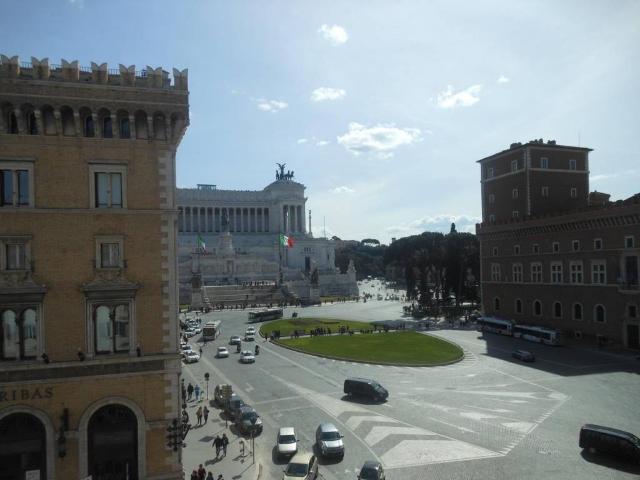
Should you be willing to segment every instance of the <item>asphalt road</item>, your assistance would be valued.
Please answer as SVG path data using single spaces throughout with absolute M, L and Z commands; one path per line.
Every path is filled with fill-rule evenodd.
M 216 345 L 226 345 L 231 335 L 244 333 L 247 326 L 247 312 L 214 312 L 212 316 L 223 321 L 221 338 L 206 346 L 201 362 L 184 367 L 185 382 L 197 381 L 204 386 L 204 372 L 211 373 L 210 391 L 216 383 L 231 383 L 237 393 L 257 410 L 264 422 L 264 431 L 255 441 L 256 458 L 263 466 L 263 479 L 281 478 L 285 463 L 277 461 L 272 454 L 278 427 L 294 426 L 300 440 L 300 450 L 313 450 L 315 428 L 323 421 L 333 422 L 344 435 L 346 454 L 341 462 L 321 460 L 320 472 L 323 479 L 354 479 L 365 460 L 376 459 L 384 464 L 388 480 L 433 478 L 460 479 L 502 479 L 525 478 L 568 479 L 638 478 L 640 469 L 615 460 L 586 457 L 577 446 L 580 426 L 587 422 L 612 426 L 639 434 L 640 362 L 634 358 L 575 346 L 549 347 L 491 334 L 482 335 L 473 330 L 437 330 L 428 333 L 452 340 L 465 349 L 465 360 L 454 365 L 430 368 L 380 366 L 328 360 L 301 354 L 258 340 L 261 350 L 255 364 L 240 364 L 234 346 L 228 359 L 214 359 Z M 408 320 L 403 318 L 401 303 L 388 301 L 369 301 L 297 309 L 300 316 L 316 316 L 365 320 Z M 342 387 L 344 379 L 351 376 L 375 378 L 390 391 L 389 400 L 383 404 L 356 403 L 343 399 Z M 516 347 L 525 348 L 535 353 L 538 360 L 531 365 L 511 359 L 510 353 Z M 187 446 L 184 452 L 185 461 L 197 462 Z M 191 344 L 199 345 L 196 336 Z M 294 309 L 287 309 L 288 317 Z

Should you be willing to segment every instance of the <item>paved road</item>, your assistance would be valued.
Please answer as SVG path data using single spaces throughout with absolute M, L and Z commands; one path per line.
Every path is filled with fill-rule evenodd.
M 640 434 L 640 417 L 637 406 L 640 395 L 640 362 L 634 359 L 575 347 L 545 347 L 510 338 L 463 330 L 440 330 L 429 333 L 454 341 L 463 347 L 466 355 L 464 361 L 451 366 L 428 368 L 404 368 L 335 361 L 299 354 L 259 340 L 261 351 L 254 365 L 241 365 L 235 352 L 227 359 L 214 359 L 215 346 L 208 344 L 201 362 L 184 368 L 185 380 L 203 382 L 204 372 L 210 372 L 214 383 L 231 383 L 244 400 L 255 407 L 265 423 L 264 433 L 256 440 L 256 457 L 264 466 L 263 478 L 280 478 L 285 465 L 271 456 L 279 426 L 294 426 L 301 440 L 300 449 L 312 449 L 315 428 L 321 421 L 333 421 L 345 436 L 346 454 L 342 462 L 321 461 L 321 475 L 326 480 L 354 478 L 365 459 L 378 459 L 385 466 L 389 480 L 436 478 L 458 479 L 507 478 L 581 479 L 636 478 L 640 471 L 619 463 L 583 457 L 577 443 L 577 434 L 582 423 L 589 422 L 614 426 Z M 372 301 L 365 303 L 349 303 L 298 309 L 299 315 L 372 320 L 403 320 L 401 304 L 387 301 Z M 342 383 L 349 375 L 375 378 L 390 391 L 390 399 L 384 404 L 353 403 L 342 398 Z M 232 334 L 242 334 L 247 326 L 247 312 L 215 312 L 215 318 L 223 320 L 223 334 L 215 345 L 226 344 Z M 512 359 L 510 353 L 517 345 L 533 351 L 539 359 L 535 364 L 524 364 Z M 185 460 L 191 455 L 187 446 Z

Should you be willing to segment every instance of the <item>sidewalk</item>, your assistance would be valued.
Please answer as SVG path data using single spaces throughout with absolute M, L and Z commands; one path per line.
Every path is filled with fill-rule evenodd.
M 215 480 L 222 473 L 224 480 L 240 479 L 253 480 L 258 479 L 261 468 L 258 459 L 253 464 L 252 460 L 251 441 L 238 436 L 231 430 L 232 421 L 225 428 L 225 421 L 221 414 L 221 410 L 213 406 L 207 405 L 206 401 L 196 402 L 192 400 L 188 402 L 187 410 L 192 426 L 184 441 L 186 445 L 182 451 L 182 460 L 185 480 L 189 480 L 193 470 L 197 470 L 202 463 L 207 472 L 211 471 Z M 226 456 L 223 456 L 222 451 L 217 459 L 213 442 L 217 435 L 222 436 L 223 432 L 227 435 L 229 442 Z M 196 409 L 200 406 L 204 408 L 206 404 L 210 411 L 207 423 L 200 426 L 197 425 Z M 242 455 L 242 448 L 241 439 L 244 444 L 244 455 Z

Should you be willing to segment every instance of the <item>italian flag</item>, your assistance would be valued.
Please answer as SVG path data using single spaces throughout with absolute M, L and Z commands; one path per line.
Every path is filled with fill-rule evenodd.
M 294 243 L 294 239 L 291 237 L 281 234 L 280 237 L 280 244 L 285 247 L 293 247 Z
M 206 245 L 204 239 L 200 236 L 202 235 L 198 234 L 197 239 L 197 248 L 201 249 L 202 251 L 206 251 Z

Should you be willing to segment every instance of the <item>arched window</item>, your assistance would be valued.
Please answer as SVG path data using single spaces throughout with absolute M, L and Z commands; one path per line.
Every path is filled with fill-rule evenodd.
M 577 303 L 576 302 L 573 306 L 573 319 L 576 320 L 581 321 L 583 318 L 583 308 L 581 304 Z
M 130 409 L 122 405 L 111 404 L 103 407 L 96 411 L 90 418 L 87 431 L 88 437 L 88 472 L 94 480 L 101 480 L 122 479 L 139 480 L 138 463 L 138 425 L 136 416 Z
M 37 313 L 34 308 L 29 308 L 13 310 L 12 309 L 0 310 L 0 334 L 2 339 L 0 359 L 35 359 L 38 353 L 38 332 Z
M 130 347 L 130 330 L 129 307 L 126 303 L 116 305 L 100 305 L 94 308 L 94 332 L 95 350 L 98 354 L 102 353 L 125 352 L 129 351 Z
M 102 123 L 102 127 L 103 137 L 106 138 L 111 138 L 113 137 L 112 126 L 112 121 L 110 116 L 105 116 L 103 119 Z
M 605 308 L 603 305 L 599 304 L 594 307 L 594 321 L 600 323 L 604 323 L 606 320 L 606 313 Z
M 22 479 L 27 478 L 27 471 L 40 471 L 38 478 L 42 480 L 46 480 L 47 465 L 46 456 L 46 429 L 40 420 L 34 416 L 26 413 L 11 413 L 0 420 L 0 454 L 3 478 L 12 479 Z
M 61 115 L 62 128 L 62 132 L 64 136 L 75 136 L 76 134 L 74 114 L 70 107 L 62 107 L 60 111 Z
M 80 109 L 80 117 L 82 122 L 83 132 L 83 137 L 95 137 L 95 126 L 93 116 L 91 110 L 88 108 L 84 107 Z
M 534 315 L 539 316 L 541 316 L 542 312 L 542 308 L 541 303 L 539 300 L 535 300 L 533 304 L 533 309 Z
M 499 311 L 500 309 L 500 299 L 497 297 L 495 297 L 494 300 L 494 309 L 495 311 Z
M 17 134 L 19 133 L 17 117 L 14 111 L 10 111 L 8 115 L 7 123 L 8 129 L 8 133 L 13 134 Z
M 122 110 L 117 111 L 118 133 L 119 138 L 123 139 L 127 139 L 131 138 L 131 129 L 130 127 L 129 112 Z
M 516 299 L 515 302 L 515 311 L 517 314 L 521 314 L 522 312 L 522 300 L 520 299 Z
M 30 111 L 26 113 L 27 129 L 27 133 L 30 135 L 36 135 L 38 134 L 38 130 L 36 116 L 34 111 Z
M 554 317 L 557 318 L 562 318 L 562 304 L 559 302 L 554 302 L 554 307 L 553 305 L 554 311 Z

